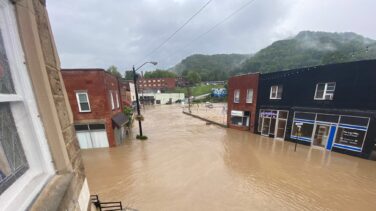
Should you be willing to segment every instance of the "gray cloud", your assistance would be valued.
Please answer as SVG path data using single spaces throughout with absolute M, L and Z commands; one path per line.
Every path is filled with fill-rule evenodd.
M 375 16 L 373 10 L 376 6 L 376 0 L 361 0 L 357 1 L 343 0 L 329 0 L 325 1 L 309 0 L 257 0 L 220 26 L 202 38 L 193 42 L 192 40 L 209 29 L 218 22 L 244 4 L 248 0 L 214 0 L 188 25 L 162 48 L 154 54 L 147 57 L 145 56 L 162 42 L 204 4 L 207 0 L 105 0 L 67 0 L 63 1 L 49 0 L 47 4 L 50 19 L 59 54 L 63 67 L 99 67 L 106 68 L 113 64 L 117 66 L 122 70 L 130 69 L 133 64 L 138 64 L 148 60 L 155 60 L 159 62 L 158 68 L 167 68 L 177 63 L 188 55 L 195 53 L 211 54 L 220 53 L 253 53 L 277 40 L 291 36 L 302 30 L 342 31 L 352 31 L 372 38 L 376 38 L 376 28 L 372 27 Z M 154 69 L 150 66 L 145 69 Z

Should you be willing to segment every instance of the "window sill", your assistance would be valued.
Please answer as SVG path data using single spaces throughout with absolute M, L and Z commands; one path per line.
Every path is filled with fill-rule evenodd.
M 43 188 L 43 187 L 48 181 L 51 175 L 47 173 L 42 173 L 38 174 L 37 171 L 29 170 L 21 177 L 0 196 L 0 201 L 5 202 L 1 205 L 7 210 L 28 210 L 28 208 L 38 194 Z
M 44 186 L 42 190 L 32 205 L 30 210 L 58 210 L 59 206 L 61 203 L 70 184 L 73 177 L 72 173 L 68 173 L 66 174 L 60 175 L 56 175 L 51 178 L 48 183 Z

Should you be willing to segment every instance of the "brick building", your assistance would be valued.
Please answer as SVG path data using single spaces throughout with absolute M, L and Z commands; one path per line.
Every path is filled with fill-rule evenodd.
M 120 88 L 121 98 L 123 106 L 127 106 L 130 107 L 134 104 L 136 100 L 135 93 L 135 87 L 133 81 L 124 80 L 120 80 Z
M 252 74 L 248 74 L 231 77 L 228 81 L 228 108 L 227 123 L 228 127 L 243 130 L 247 130 L 253 132 L 255 131 L 255 125 L 256 113 L 257 97 L 258 89 L 259 73 Z
M 140 90 L 165 90 L 172 89 L 176 88 L 177 79 L 175 78 L 142 78 L 138 80 L 137 84 Z
M 123 143 L 126 133 L 125 125 L 128 120 L 122 112 L 122 108 L 123 108 L 120 91 L 120 83 L 116 77 L 107 72 L 103 69 L 62 69 L 62 74 L 73 114 L 76 131 L 80 146 L 82 148 L 113 147 Z
M 90 195 L 80 151 L 76 137 L 72 114 L 67 97 L 60 71 L 60 61 L 56 50 L 44 0 L 0 0 L 0 90 L 1 94 L 0 105 L 1 136 L 0 143 L 0 210 L 79 210 L 84 211 L 88 210 Z

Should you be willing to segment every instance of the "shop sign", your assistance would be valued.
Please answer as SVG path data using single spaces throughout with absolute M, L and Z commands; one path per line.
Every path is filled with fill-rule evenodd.
M 231 116 L 238 116 L 243 117 L 244 116 L 244 112 L 243 111 L 233 110 L 231 112 Z
M 275 112 L 261 112 L 261 116 L 264 117 L 270 117 L 275 119 L 277 115 L 277 113 Z
M 351 146 L 360 148 L 362 147 L 366 132 L 366 131 L 359 130 L 346 128 L 339 128 L 337 134 L 336 140 L 335 143 Z

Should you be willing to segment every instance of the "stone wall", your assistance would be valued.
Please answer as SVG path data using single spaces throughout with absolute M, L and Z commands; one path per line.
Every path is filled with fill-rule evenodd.
M 56 174 L 46 186 L 30 207 L 30 210 L 80 210 L 87 209 L 89 192 L 86 181 L 83 162 L 80 151 L 73 124 L 73 119 L 60 70 L 60 62 L 57 53 L 52 33 L 44 0 L 14 0 L 19 31 L 25 55 L 25 63 L 29 72 L 42 121 L 44 126 L 47 139 L 56 169 Z

